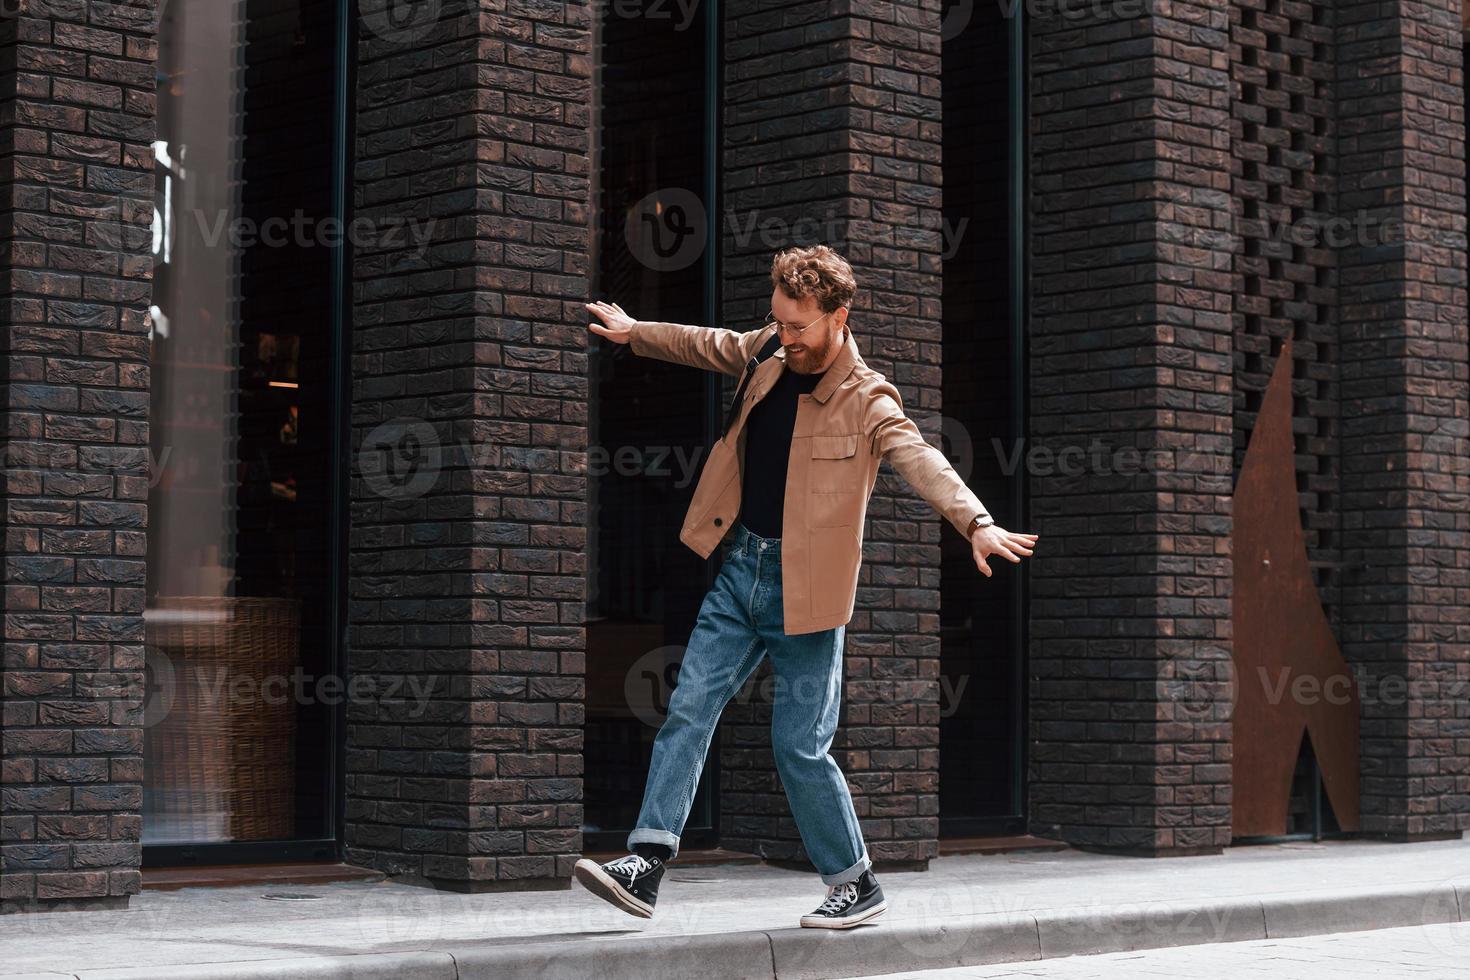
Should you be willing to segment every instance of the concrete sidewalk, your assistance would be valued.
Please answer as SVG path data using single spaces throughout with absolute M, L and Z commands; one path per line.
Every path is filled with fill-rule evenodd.
M 1115 857 L 1068 851 L 941 858 L 927 871 L 881 875 L 890 910 L 873 924 L 845 932 L 797 929 L 797 917 L 817 905 L 825 891 L 816 875 L 761 866 L 670 867 L 653 921 L 627 917 L 582 890 L 464 895 L 384 882 L 347 882 L 309 886 L 255 886 L 144 892 L 126 911 L 46 913 L 0 917 L 0 977 L 146 978 L 432 978 L 733 977 L 830 978 L 1028 960 L 1077 954 L 1308 935 L 1470 920 L 1470 841 L 1416 844 L 1347 842 L 1240 847 L 1218 856 L 1158 859 Z M 280 893 L 316 896 L 308 901 L 269 900 Z

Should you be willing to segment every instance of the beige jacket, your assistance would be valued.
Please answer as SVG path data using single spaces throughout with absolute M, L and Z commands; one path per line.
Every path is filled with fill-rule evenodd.
M 781 552 L 785 634 L 810 633 L 846 624 L 852 615 L 860 565 L 865 513 L 881 461 L 885 460 L 965 537 L 974 518 L 989 514 L 939 450 L 927 443 L 915 424 L 904 415 L 899 391 L 861 358 L 849 326 L 841 353 L 811 394 L 800 394 L 791 445 L 784 505 Z M 730 531 L 739 514 L 745 419 L 785 368 L 785 347 L 761 364 L 748 385 L 739 413 L 728 434 L 716 441 L 704 465 L 679 538 L 702 557 L 708 557 Z M 638 354 L 739 377 L 770 334 L 765 326 L 748 332 L 640 320 L 634 325 L 629 345 Z

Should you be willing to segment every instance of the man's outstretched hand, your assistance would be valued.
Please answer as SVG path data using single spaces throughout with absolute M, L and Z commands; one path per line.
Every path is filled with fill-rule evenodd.
M 1014 563 L 1019 563 L 1022 555 L 1029 556 L 1033 553 L 1032 548 L 1038 539 L 1038 535 L 1031 533 L 1010 532 L 995 524 L 977 528 L 973 533 L 971 539 L 973 556 L 980 571 L 988 577 L 992 576 L 992 570 L 986 560 L 989 555 L 1000 554 Z
M 617 304 L 599 301 L 585 304 L 585 308 L 601 320 L 601 324 L 594 322 L 589 323 L 589 330 L 618 344 L 626 344 L 630 342 L 633 326 L 637 321 L 627 314 Z

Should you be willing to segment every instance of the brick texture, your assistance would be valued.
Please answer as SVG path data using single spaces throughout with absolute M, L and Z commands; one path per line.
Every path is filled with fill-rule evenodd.
M 1467 624 L 1467 492 L 1467 402 L 1465 126 L 1460 0 L 1337 3 L 1337 85 L 1341 213 L 1366 217 L 1367 237 L 1344 249 L 1340 257 L 1343 496 L 1342 649 L 1366 684 L 1361 727 L 1363 832 L 1398 839 L 1460 835 L 1470 824 L 1470 722 L 1465 709 L 1466 684 L 1470 681 L 1470 628 Z
M 769 305 L 771 255 L 788 244 L 829 243 L 852 263 L 859 287 L 850 318 L 863 357 L 899 387 L 907 412 L 938 441 L 941 366 L 940 7 L 938 0 L 843 4 L 736 0 L 726 6 L 724 322 L 757 324 Z M 832 751 L 848 778 L 870 856 L 878 864 L 920 866 L 937 855 L 939 678 L 939 518 L 887 465 L 868 508 L 862 573 L 854 617 L 848 627 L 843 715 Z M 728 708 L 722 757 L 722 844 L 792 861 L 806 858 L 769 753 L 770 705 L 744 691 Z M 735 236 L 731 228 L 789 229 L 790 234 Z M 761 685 L 769 663 L 749 683 Z
M 373 695 L 349 705 L 346 860 L 461 890 L 565 885 L 581 846 L 585 514 L 587 218 L 590 6 L 582 2 L 444 2 L 436 24 L 360 32 L 354 208 L 358 219 L 433 221 L 424 248 L 402 240 L 359 249 L 353 267 L 353 473 L 350 554 L 350 671 L 373 684 Z M 367 24 L 387 22 L 381 2 L 363 13 Z
M 140 887 L 143 627 L 148 471 L 148 354 L 153 176 L 155 26 L 153 2 L 105 4 L 23 1 L 0 22 L 0 193 L 4 196 L 5 244 L 0 254 L 4 469 L 0 473 L 5 571 L 3 681 L 0 685 L 0 910 L 122 906 Z
M 1230 742 L 1230 457 L 1232 434 L 1232 256 L 1229 7 L 1214 2 L 1153 5 L 1155 17 L 1128 16 L 1130 5 L 1097 5 L 1081 16 L 1041 10 L 1032 20 L 1033 311 L 1030 356 L 1030 447 L 1060 461 L 1050 472 L 1032 474 L 1033 522 L 1043 543 L 1032 560 L 1030 813 L 1033 830 L 1082 846 L 1155 854 L 1213 850 L 1229 842 Z

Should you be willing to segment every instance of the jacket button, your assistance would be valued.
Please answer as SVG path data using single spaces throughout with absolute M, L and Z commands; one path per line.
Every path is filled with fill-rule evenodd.
M 716 517 L 713 522 L 716 527 L 722 526 L 723 522 L 722 518 Z

